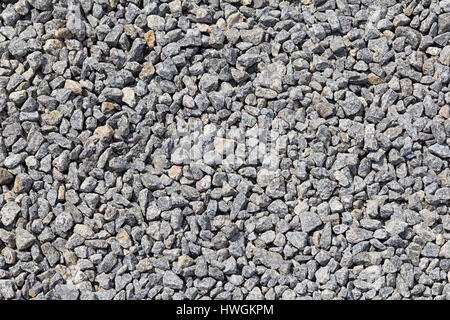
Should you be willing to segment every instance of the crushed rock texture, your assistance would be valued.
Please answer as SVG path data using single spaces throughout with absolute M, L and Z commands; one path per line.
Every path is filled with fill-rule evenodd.
M 281 299 L 344 300 L 407 299 L 450 300 L 450 105 L 450 0 L 172 0 L 1 0 L 0 5 L 0 300 L 23 299 L 177 300 L 182 299 Z

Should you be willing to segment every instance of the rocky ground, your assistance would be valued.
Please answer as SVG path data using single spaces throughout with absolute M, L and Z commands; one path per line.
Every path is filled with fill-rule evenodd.
M 450 91 L 450 0 L 291 0 L 1 0 L 0 13 L 0 300 L 7 299 L 362 299 L 450 299 L 450 179 Z

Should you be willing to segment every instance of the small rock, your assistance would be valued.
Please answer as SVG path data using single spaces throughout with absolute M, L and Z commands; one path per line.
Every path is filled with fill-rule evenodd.
M 177 165 L 173 165 L 168 171 L 168 175 L 171 179 L 176 180 L 178 181 L 182 176 L 182 167 Z
M 76 286 L 69 284 L 59 284 L 55 286 L 55 292 L 58 297 L 62 300 L 77 300 L 80 294 L 79 290 Z
M 131 107 L 133 107 L 136 105 L 135 94 L 134 90 L 131 88 L 127 87 L 122 89 L 123 94 L 122 99 L 122 101 Z
M 303 232 L 288 232 L 286 235 L 287 240 L 295 247 L 300 250 L 302 250 L 307 246 L 308 242 L 308 237 L 307 233 Z
M 322 225 L 322 222 L 320 218 L 317 214 L 311 212 L 305 211 L 304 211 L 300 213 L 300 217 L 301 227 L 303 232 L 308 233 L 314 230 L 318 227 Z
M 5 185 L 9 184 L 14 180 L 14 176 L 5 168 L 0 167 L 0 185 Z
M 33 180 L 25 173 L 21 173 L 16 176 L 14 184 L 13 191 L 18 194 L 23 193 L 29 192 L 32 186 L 33 182 Z
M 184 284 L 183 282 L 178 275 L 177 275 L 172 271 L 169 270 L 164 273 L 163 280 L 163 285 L 166 287 L 179 290 L 183 288 Z
M 132 242 L 128 234 L 125 230 L 124 231 L 123 229 L 119 231 L 116 237 L 116 239 L 123 248 L 127 249 L 131 247 L 132 243 Z
M 95 129 L 94 134 L 98 136 L 101 140 L 106 141 L 110 141 L 114 133 L 114 131 L 111 126 L 107 125 L 105 125 Z
M 73 93 L 77 95 L 81 95 L 82 93 L 82 88 L 80 84 L 78 82 L 71 80 L 67 79 L 65 82 L 64 88 L 66 88 L 70 89 Z
M 150 49 L 153 49 L 155 44 L 155 34 L 153 30 L 151 30 L 144 34 L 144 38 L 147 44 Z
M 1 209 L 0 214 L 1 212 L 1 221 L 5 227 L 10 227 L 8 226 L 12 225 L 20 211 L 20 207 L 17 203 L 10 201 L 12 202 L 7 202 Z
M 27 249 L 33 244 L 36 239 L 36 237 L 26 230 L 20 227 L 16 229 L 16 231 L 15 236 L 17 249 L 19 250 L 23 250 Z

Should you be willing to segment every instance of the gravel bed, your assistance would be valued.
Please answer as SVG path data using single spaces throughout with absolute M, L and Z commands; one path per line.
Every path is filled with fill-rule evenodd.
M 102 300 L 281 299 L 343 300 L 410 299 L 450 300 L 450 106 L 450 0 L 172 0 L 0 0 L 0 299 L 98 299 Z

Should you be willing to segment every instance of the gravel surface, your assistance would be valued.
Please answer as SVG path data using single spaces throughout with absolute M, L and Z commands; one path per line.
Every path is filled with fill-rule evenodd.
M 350 300 L 397 299 L 450 300 L 450 147 L 450 67 L 450 0 L 291 0 L 1 0 L 0 11 L 0 300 L 7 299 L 339 299 Z

